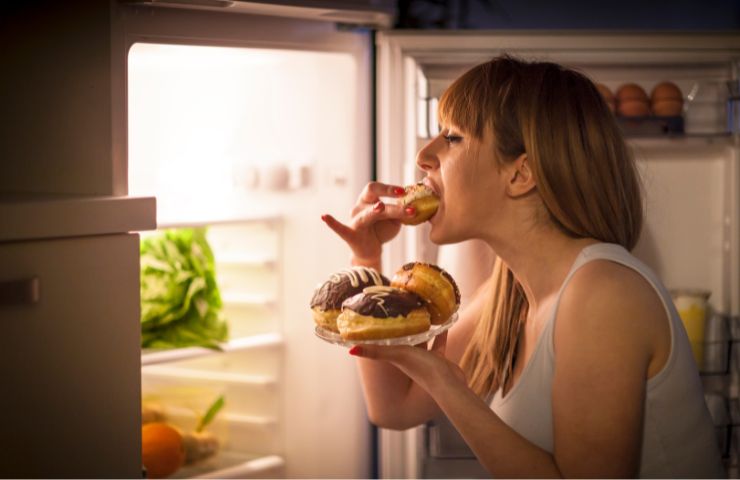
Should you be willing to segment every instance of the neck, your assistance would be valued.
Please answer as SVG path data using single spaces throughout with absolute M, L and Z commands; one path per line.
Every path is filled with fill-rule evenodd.
M 537 312 L 539 306 L 543 305 L 558 292 L 575 260 L 584 247 L 600 242 L 591 238 L 584 238 L 576 239 L 569 237 L 554 227 L 536 227 L 537 231 L 531 230 L 504 238 L 496 238 L 489 241 L 489 245 L 510 269 L 522 287 L 528 302 L 530 312 Z

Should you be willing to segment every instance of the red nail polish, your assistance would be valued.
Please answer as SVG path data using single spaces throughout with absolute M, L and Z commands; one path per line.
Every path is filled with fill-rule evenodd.
M 349 350 L 349 354 L 351 355 L 355 355 L 356 356 L 361 354 L 362 350 L 360 346 L 356 345 Z
M 384 209 L 384 205 L 383 203 L 379 201 L 374 205 L 373 210 L 378 212 L 383 210 Z
M 328 217 L 328 215 L 324 214 L 325 215 L 321 215 L 322 222 L 323 221 L 327 221 Z
M 416 213 L 416 211 L 414 207 L 406 207 L 404 210 L 407 215 L 412 216 Z
M 393 193 L 398 196 L 401 196 L 405 194 L 405 189 L 401 187 L 396 187 L 395 189 L 394 187 Z

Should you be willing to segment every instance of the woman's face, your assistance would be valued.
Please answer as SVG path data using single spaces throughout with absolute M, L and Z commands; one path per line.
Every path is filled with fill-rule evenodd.
M 494 154 L 493 138 L 487 132 L 482 140 L 478 140 L 454 126 L 443 126 L 442 132 L 418 152 L 416 163 L 427 175 L 424 181 L 441 197 L 440 208 L 430 221 L 431 225 L 430 239 L 436 244 L 454 243 L 473 238 L 483 238 L 490 227 L 494 225 L 505 196 L 505 183 L 504 174 L 498 167 Z

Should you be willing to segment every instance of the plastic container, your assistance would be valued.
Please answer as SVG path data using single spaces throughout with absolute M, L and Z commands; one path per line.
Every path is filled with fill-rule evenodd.
M 703 361 L 701 367 L 701 372 L 707 374 L 726 374 L 729 370 L 731 341 L 729 323 L 729 317 L 720 313 L 710 312 L 706 317 L 706 323 L 704 331 L 705 343 L 704 341 Z
M 740 135 L 740 80 L 733 80 L 725 82 L 728 90 L 727 107 L 727 131 L 734 135 Z
M 726 86 L 720 81 L 707 81 L 694 82 L 686 97 L 686 101 L 684 105 L 685 131 L 688 134 L 706 135 L 726 133 L 726 118 L 725 105 L 727 101 Z
M 710 296 L 710 292 L 705 290 L 695 289 L 677 289 L 670 291 L 674 302 L 688 335 L 691 344 L 694 357 L 701 371 L 703 368 L 705 344 L 705 333 L 708 305 L 708 300 Z
M 705 400 L 713 421 L 720 451 L 725 458 L 728 454 L 730 449 L 732 430 L 732 423 L 728 403 L 726 397 L 718 393 L 710 392 L 705 393 Z

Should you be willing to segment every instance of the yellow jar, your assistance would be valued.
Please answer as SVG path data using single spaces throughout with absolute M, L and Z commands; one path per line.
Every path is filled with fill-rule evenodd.
M 677 310 L 681 318 L 689 338 L 697 365 L 701 369 L 703 365 L 705 334 L 708 300 L 712 292 L 704 290 L 683 289 L 681 290 L 672 290 L 671 294 Z

